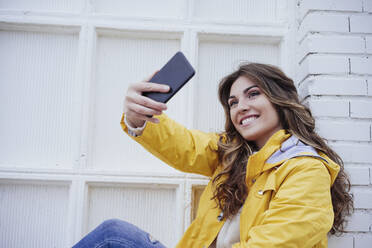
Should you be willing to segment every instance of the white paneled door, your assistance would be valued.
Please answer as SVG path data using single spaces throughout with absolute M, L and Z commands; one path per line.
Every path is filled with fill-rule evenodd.
M 201 189 L 209 180 L 199 175 L 187 175 L 177 171 L 155 158 L 124 134 L 120 126 L 124 96 L 128 85 L 146 78 L 163 65 L 177 51 L 182 50 L 196 70 L 196 75 L 168 104 L 168 115 L 189 128 L 197 128 L 207 132 L 223 131 L 223 110 L 217 99 L 217 87 L 220 79 L 246 60 L 279 65 L 292 77 L 293 2 L 274 0 L 233 1 L 141 0 L 135 2 L 127 0 L 84 0 L 78 1 L 0 0 L 0 234 L 0 247 L 70 247 L 105 219 L 118 218 L 135 224 L 151 233 L 169 247 L 174 247 L 191 221 Z

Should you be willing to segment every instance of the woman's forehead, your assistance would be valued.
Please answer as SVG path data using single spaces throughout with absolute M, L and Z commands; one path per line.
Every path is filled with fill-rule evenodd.
M 235 96 L 240 94 L 248 88 L 251 88 L 258 87 L 257 83 L 255 82 L 254 82 L 248 78 L 243 76 L 241 76 L 235 80 L 232 85 L 230 89 L 230 93 L 229 96 Z

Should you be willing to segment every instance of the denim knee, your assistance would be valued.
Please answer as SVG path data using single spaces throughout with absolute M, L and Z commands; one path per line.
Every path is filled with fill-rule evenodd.
M 125 223 L 125 221 L 123 221 L 122 220 L 113 218 L 114 219 L 108 219 L 102 222 L 100 225 L 101 226 L 106 229 L 109 228 L 113 228 L 117 226 L 122 226 L 123 224 L 123 222 Z
M 81 240 L 75 247 L 110 247 L 143 248 L 165 248 L 160 242 L 155 240 L 146 232 L 134 225 L 125 221 L 117 219 L 108 219 L 103 222 L 94 230 Z
M 142 247 L 164 247 L 160 242 L 155 239 L 148 233 L 142 230 L 136 226 L 128 222 L 122 220 L 116 219 L 109 219 L 101 223 L 99 227 L 104 234 L 105 239 L 127 240 L 125 241 L 137 244 L 142 244 Z
M 110 238 L 107 236 L 114 236 L 121 235 L 125 234 L 128 229 L 130 229 L 130 227 L 128 227 L 132 224 L 126 222 L 122 220 L 116 219 L 109 219 L 107 220 L 106 220 L 99 225 L 98 228 L 102 229 L 102 231 L 104 231 L 106 238 Z

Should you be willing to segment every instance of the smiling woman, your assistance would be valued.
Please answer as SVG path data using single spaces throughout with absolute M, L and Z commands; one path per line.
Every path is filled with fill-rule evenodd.
M 150 152 L 171 166 L 184 172 L 196 173 L 206 176 L 211 179 L 200 198 L 197 216 L 176 246 L 182 248 L 207 247 L 211 248 L 286 247 L 327 247 L 327 233 L 343 232 L 345 217 L 353 210 L 353 203 L 349 192 L 349 181 L 344 171 L 341 159 L 314 130 L 315 121 L 307 107 L 300 103 L 294 83 L 279 69 L 270 65 L 251 63 L 241 65 L 238 70 L 222 79 L 219 86 L 219 98 L 225 112 L 225 131 L 221 133 L 204 133 L 197 130 L 189 130 L 166 116 L 162 111 L 166 109 L 166 105 L 142 96 L 144 91 L 167 92 L 167 88 L 159 84 L 144 82 L 135 83 L 129 87 L 124 104 L 124 114 L 121 121 L 122 129 Z M 75 247 L 129 247 L 164 247 L 161 243 L 151 238 L 149 234 L 124 221 L 118 220 L 111 220 L 103 223 L 78 243 Z
M 250 169 L 242 166 L 238 158 L 243 157 L 249 158 L 253 152 L 262 150 L 262 146 L 280 129 L 310 147 L 314 148 L 315 152 L 323 157 L 327 156 L 328 161 L 334 161 L 339 165 L 339 172 L 331 177 L 332 184 L 331 193 L 334 219 L 330 234 L 340 233 L 344 231 L 345 217 L 353 212 L 353 204 L 352 197 L 348 192 L 350 188 L 350 182 L 344 170 L 342 160 L 325 142 L 315 131 L 315 122 L 310 110 L 299 101 L 297 90 L 292 79 L 288 78 L 279 68 L 269 65 L 256 63 L 242 64 L 238 70 L 222 79 L 219 88 L 219 98 L 225 112 L 225 127 L 224 140 L 219 142 L 219 157 L 226 170 L 215 177 L 214 182 L 224 175 L 228 175 L 228 179 L 218 185 L 214 196 L 219 202 L 220 207 L 225 206 L 227 216 L 235 215 L 241 205 L 241 199 L 246 199 L 247 191 L 245 186 L 241 187 L 247 179 L 246 171 Z M 239 197 L 231 197 L 231 191 L 236 193 Z

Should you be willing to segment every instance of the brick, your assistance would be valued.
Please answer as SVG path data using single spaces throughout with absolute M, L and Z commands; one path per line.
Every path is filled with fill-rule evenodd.
M 353 236 L 346 234 L 342 235 L 344 236 L 337 237 L 333 235 L 329 237 L 328 242 L 328 247 L 331 248 L 353 248 Z
M 348 16 L 325 13 L 313 12 L 315 13 L 309 13 L 303 20 L 300 26 L 298 34 L 299 34 L 298 39 L 302 40 L 305 35 L 309 32 L 349 32 L 349 23 Z
M 352 96 L 359 95 L 365 95 L 367 91 L 367 87 L 366 83 L 364 79 L 359 79 L 337 78 L 321 77 L 317 77 L 312 80 L 312 82 L 309 86 L 308 92 L 312 95 L 354 95 Z
M 349 71 L 349 65 L 348 58 L 340 56 L 333 56 L 313 54 L 307 56 L 301 64 L 299 69 L 298 80 L 301 81 L 308 75 L 329 74 L 347 74 Z
M 364 0 L 363 3 L 363 8 L 365 12 L 372 12 L 372 1 L 370 0 Z
M 372 53 L 372 37 L 366 37 L 366 49 L 367 53 Z
M 365 49 L 365 40 L 361 37 L 334 36 L 329 36 L 313 35 L 309 36 L 301 43 L 299 55 L 299 61 L 306 55 L 309 53 L 364 53 Z
M 329 10 L 348 11 L 362 11 L 362 1 L 360 0 L 356 0 L 352 1 L 348 0 L 303 0 L 301 3 L 300 7 L 305 9 L 316 10 Z
M 353 15 L 355 16 L 350 16 L 350 31 L 356 33 L 372 33 L 372 24 L 371 26 L 372 20 L 372 16 L 368 15 L 358 16 Z
M 350 115 L 351 117 L 360 118 L 372 118 L 372 101 L 370 100 L 352 100 L 350 103 Z
M 318 117 L 326 117 L 324 116 L 333 117 L 348 117 L 349 115 L 349 103 L 348 101 L 340 100 L 310 100 L 309 102 L 309 106 L 312 112 L 313 116 Z
M 329 140 L 335 140 L 358 141 L 370 141 L 370 127 L 369 123 L 347 122 L 335 122 L 331 121 L 317 120 L 316 125 L 319 134 L 323 137 Z
M 354 248 L 364 248 L 371 247 L 372 241 L 372 235 L 371 233 L 368 233 L 364 234 L 359 234 L 355 236 L 354 241 L 355 239 L 355 244 Z
M 370 181 L 369 170 L 371 168 L 363 167 L 345 167 L 345 170 L 349 177 L 350 181 L 352 185 L 369 185 Z
M 300 10 L 301 16 L 305 15 L 309 10 L 325 10 L 344 11 L 357 11 L 361 12 L 362 10 L 362 0 L 352 0 L 354 1 L 346 0 L 303 0 L 300 4 Z
M 348 223 L 346 226 L 346 231 L 353 231 L 364 232 L 368 232 L 370 227 L 372 223 L 372 215 L 367 212 L 360 211 L 356 210 L 351 217 L 348 218 Z
M 369 189 L 369 191 L 368 188 L 362 190 L 358 189 L 353 189 L 354 201 L 354 206 L 355 208 L 364 209 L 372 209 L 372 189 Z
M 371 164 L 372 162 L 372 145 L 354 143 L 356 144 L 331 144 L 331 147 L 340 155 L 344 162 L 349 163 L 364 163 Z M 346 132 L 350 130 L 345 130 Z
M 354 58 L 350 58 L 351 72 L 351 73 L 360 74 L 368 74 L 372 75 L 372 59 L 370 58 L 352 57 Z

